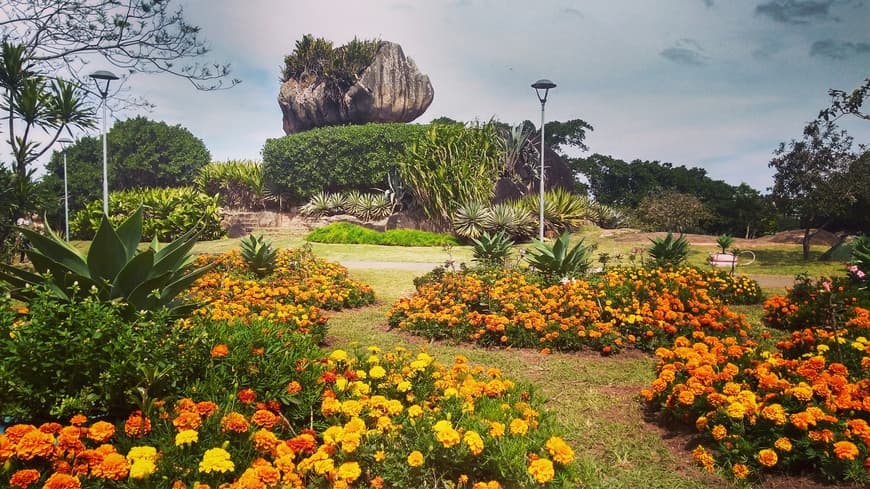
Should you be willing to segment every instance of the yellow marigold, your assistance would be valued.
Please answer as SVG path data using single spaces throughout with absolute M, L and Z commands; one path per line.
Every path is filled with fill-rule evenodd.
M 130 467 L 127 460 L 123 455 L 117 453 L 113 453 L 105 456 L 101 462 L 92 469 L 92 475 L 96 477 L 117 481 L 126 478 L 129 472 Z
M 774 446 L 777 449 L 783 452 L 790 452 L 793 448 L 790 440 L 786 437 L 780 437 L 775 441 Z
M 553 436 L 548 439 L 545 444 L 545 448 L 551 456 L 555 462 L 565 465 L 571 463 L 574 459 L 574 451 L 561 437 Z
M 88 430 L 87 437 L 98 443 L 102 443 L 113 437 L 115 433 L 115 426 L 111 423 L 104 421 L 96 421 Z
M 81 489 L 81 483 L 77 477 L 62 473 L 53 473 L 47 480 L 43 486 L 43 489 Z
M 473 485 L 471 489 L 501 489 L 502 487 L 499 482 L 493 480 L 486 482 L 478 482 Z
M 789 389 L 789 393 L 799 400 L 804 401 L 809 401 L 813 396 L 813 392 L 811 387 L 802 381 L 800 384 Z
M 198 432 L 195 430 L 189 430 L 184 430 L 176 434 L 175 439 L 175 445 L 179 447 L 191 445 L 198 442 Z
M 336 473 L 337 477 L 342 480 L 352 483 L 360 477 L 362 473 L 360 466 L 357 462 L 353 461 L 354 462 L 346 462 L 341 464 L 338 469 Z
M 695 396 L 692 391 L 687 389 L 680 392 L 678 396 L 678 403 L 689 406 L 694 403 Z
M 157 468 L 154 461 L 147 459 L 139 459 L 131 464 L 129 476 L 131 479 L 140 480 L 146 479 L 156 472 Z
M 374 365 L 369 371 L 368 375 L 373 379 L 379 379 L 383 378 L 386 374 L 386 370 L 379 365 Z
M 483 440 L 477 432 L 473 431 L 467 431 L 463 436 L 463 441 L 466 446 L 468 446 L 470 452 L 474 455 L 478 455 L 482 452 L 484 448 L 484 444 Z
M 749 470 L 747 466 L 743 464 L 737 463 L 732 466 L 732 472 L 735 478 L 740 479 L 745 479 L 749 474 Z
M 761 412 L 762 417 L 773 422 L 777 425 L 784 425 L 787 421 L 787 416 L 785 410 L 782 405 L 778 404 L 771 404 L 763 408 Z
M 550 481 L 554 478 L 555 474 L 553 463 L 548 459 L 540 458 L 532 461 L 528 468 L 528 472 L 537 483 L 544 484 Z
M 52 457 L 55 451 L 55 439 L 53 435 L 36 430 L 28 432 L 21 437 L 15 448 L 16 455 L 19 459 L 26 460 L 31 460 L 38 457 L 48 459 Z
M 446 448 L 451 447 L 460 443 L 460 435 L 452 426 L 449 421 L 444 420 L 440 420 L 432 427 L 436 435 L 436 439 Z
M 377 450 L 374 456 L 374 460 L 377 462 L 382 462 L 385 458 L 385 452 L 382 450 Z
M 276 435 L 272 432 L 266 429 L 260 429 L 253 434 L 252 438 L 253 444 L 255 449 L 261 452 L 270 452 L 278 445 L 279 441 Z
M 407 458 L 407 462 L 410 467 L 417 467 L 422 466 L 425 461 L 423 455 L 420 451 L 414 450 L 409 455 Z
M 505 435 L 505 424 L 495 421 L 490 423 L 489 435 L 494 438 L 499 438 Z
M 728 433 L 726 427 L 720 424 L 716 424 L 712 429 L 711 434 L 715 441 L 720 441 L 726 437 Z
M 329 359 L 335 362 L 345 362 L 348 358 L 348 353 L 343 350 L 338 349 L 334 351 L 330 354 Z
M 524 419 L 515 418 L 510 422 L 509 427 L 510 433 L 516 435 L 525 435 L 528 431 L 529 425 Z
M 221 428 L 223 432 L 230 431 L 239 433 L 243 433 L 248 431 L 250 427 L 249 423 L 242 414 L 235 412 L 230 412 L 221 419 Z
M 37 482 L 41 477 L 39 471 L 34 469 L 23 469 L 15 472 L 10 479 L 9 483 L 11 487 L 22 489 L 28 489 L 33 484 Z
M 198 471 L 205 473 L 221 473 L 232 472 L 235 468 L 230 455 L 227 451 L 221 448 L 213 448 L 206 451 L 201 462 L 199 464 Z
M 156 461 L 157 457 L 157 451 L 155 447 L 149 446 L 136 446 L 131 448 L 127 455 L 127 460 L 132 463 L 136 461 L 141 459 L 145 459 L 153 461 Z
M 746 406 L 742 403 L 738 401 L 729 403 L 726 408 L 726 412 L 728 416 L 734 419 L 741 419 L 745 416 L 746 412 Z
M 758 452 L 757 457 L 759 463 L 766 467 L 772 467 L 776 465 L 778 461 L 778 457 L 775 451 L 771 449 L 763 449 Z
M 854 460 L 859 455 L 859 451 L 856 445 L 849 441 L 841 441 L 834 443 L 834 452 L 837 458 L 843 460 Z
M 396 389 L 397 387 L 398 392 L 400 392 L 404 393 L 410 391 L 412 388 L 412 383 L 406 380 L 403 380 L 398 383 Z

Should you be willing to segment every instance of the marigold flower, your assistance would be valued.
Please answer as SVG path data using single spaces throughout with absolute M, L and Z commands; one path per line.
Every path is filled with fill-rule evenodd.
M 251 389 L 241 389 L 237 395 L 237 399 L 244 404 L 252 404 L 256 399 L 256 392 Z
M 146 479 L 156 472 L 157 468 L 154 461 L 147 459 L 139 459 L 132 463 L 129 470 L 129 478 L 136 480 L 141 480 Z
M 298 393 L 302 391 L 302 387 L 300 383 L 294 380 L 295 381 L 292 381 L 288 384 L 287 389 L 288 394 L 293 395 Z
M 82 414 L 78 414 L 71 417 L 70 421 L 70 425 L 79 427 L 84 425 L 87 421 L 87 417 Z
M 147 460 L 156 461 L 157 457 L 157 449 L 152 446 L 133 446 L 129 451 L 127 455 L 127 460 L 132 463 L 138 460 L 146 459 Z
M 544 484 L 550 481 L 554 478 L 555 474 L 553 463 L 548 459 L 542 457 L 531 462 L 528 468 L 528 472 L 537 483 Z
M 436 439 L 446 448 L 451 447 L 460 443 L 460 435 L 452 426 L 448 420 L 440 420 L 432 427 L 436 435 Z
M 377 450 L 375 453 L 374 458 L 375 462 L 382 462 L 385 458 L 386 456 L 384 451 L 382 450 Z
M 758 452 L 757 457 L 759 463 L 766 467 L 772 467 L 776 465 L 778 461 L 778 457 L 775 451 L 770 449 L 763 449 Z
M 732 473 L 736 479 L 745 479 L 749 474 L 749 469 L 745 464 L 737 463 L 732 466 Z
M 565 465 L 571 463 L 574 459 L 574 451 L 562 438 L 555 436 L 549 438 L 545 444 L 545 448 L 551 456 L 555 462 Z
M 9 481 L 10 486 L 21 489 L 27 489 L 39 480 L 41 476 L 39 471 L 34 469 L 23 469 L 15 472 L 12 476 Z
M 195 430 L 183 430 L 176 434 L 175 439 L 175 445 L 179 447 L 188 446 L 198 442 L 198 435 L 199 433 Z
M 222 431 L 226 432 L 230 431 L 238 433 L 244 433 L 248 431 L 250 427 L 250 425 L 246 419 L 242 414 L 235 412 L 231 412 L 224 416 L 221 420 Z
M 81 484 L 78 477 L 72 476 L 68 474 L 56 472 L 50 476 L 44 484 L 43 489 L 81 489 Z
M 490 423 L 489 435 L 494 438 L 499 438 L 505 435 L 505 424 L 495 421 Z
M 853 443 L 849 441 L 840 441 L 835 443 L 834 444 L 834 453 L 837 458 L 843 460 L 854 460 L 858 457 L 859 453 L 857 446 Z
M 92 475 L 96 477 L 101 478 L 118 481 L 127 477 L 129 472 L 129 465 L 127 459 L 122 455 L 117 453 L 113 453 L 105 456 L 101 462 L 92 469 Z
M 527 434 L 529 427 L 528 423 L 524 419 L 514 418 L 509 425 L 509 429 L 511 434 L 521 436 Z
M 463 441 L 466 446 L 468 446 L 469 450 L 473 455 L 477 456 L 482 452 L 484 448 L 484 444 L 483 440 L 477 432 L 473 431 L 467 431 L 463 436 Z
M 206 451 L 201 462 L 199 464 L 198 470 L 203 473 L 221 473 L 232 472 L 235 468 L 230 455 L 227 451 L 221 448 L 213 448 Z
M 764 407 L 761 412 L 762 417 L 775 423 L 775 424 L 780 426 L 785 424 L 787 421 L 787 416 L 784 408 L 779 404 L 771 404 Z
M 734 419 L 741 419 L 745 416 L 746 412 L 746 406 L 742 403 L 738 401 L 729 403 L 726 408 L 726 412 L 728 416 Z
M 720 441 L 726 437 L 728 433 L 726 427 L 720 424 L 716 424 L 711 430 L 711 434 L 714 440 Z
M 359 463 L 355 462 L 346 462 L 341 464 L 338 468 L 336 472 L 336 476 L 341 480 L 351 483 L 358 479 L 362 473 Z
M 783 452 L 790 452 L 793 448 L 790 440 L 786 437 L 779 437 L 774 443 L 774 447 L 779 450 Z
M 97 421 L 87 430 L 87 437 L 96 442 L 101 443 L 105 442 L 114 436 L 115 432 L 115 426 L 111 423 L 104 421 Z
M 188 430 L 197 430 L 202 424 L 202 419 L 198 411 L 182 411 L 172 422 L 173 426 L 179 431 Z
M 252 415 L 251 420 L 256 426 L 268 429 L 272 429 L 280 420 L 280 418 L 268 410 L 264 410 L 260 409 L 262 410 L 258 410 Z
M 19 459 L 26 460 L 31 460 L 38 457 L 46 459 L 50 459 L 53 455 L 55 451 L 55 437 L 52 435 L 35 429 L 24 434 L 18 442 L 15 448 L 16 455 Z
M 211 356 L 214 358 L 219 358 L 227 356 L 229 352 L 227 344 L 218 344 L 213 347 L 211 351 Z
M 147 417 L 143 417 L 138 411 L 131 414 L 125 423 L 125 432 L 129 438 L 140 438 L 150 433 L 152 428 L 151 421 Z
M 407 458 L 407 462 L 410 467 L 417 467 L 422 466 L 425 461 L 423 454 L 419 451 L 415 450 L 409 454 Z
M 255 449 L 261 452 L 270 452 L 278 445 L 279 441 L 276 435 L 270 431 L 265 429 L 260 429 L 253 434 L 252 438 L 253 444 Z

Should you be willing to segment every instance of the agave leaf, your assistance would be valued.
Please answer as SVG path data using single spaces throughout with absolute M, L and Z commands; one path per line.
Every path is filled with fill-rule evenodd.
M 32 247 L 27 253 L 29 258 L 33 254 L 40 253 L 46 256 L 51 256 L 53 261 L 68 270 L 77 275 L 86 276 L 90 276 L 90 270 L 85 258 L 80 252 L 58 237 L 51 231 L 50 227 L 46 226 L 48 236 L 43 235 L 30 229 L 22 228 L 18 229 L 31 243 Z M 36 268 L 39 272 L 47 271 Z
M 209 264 L 189 272 L 179 278 L 173 282 L 164 286 L 161 292 L 161 298 L 168 302 L 169 299 L 175 297 L 188 288 L 189 288 L 192 283 L 214 267 L 217 263 L 211 263 Z
M 95 279 L 101 278 L 111 282 L 124 266 L 127 260 L 126 250 L 124 244 L 110 224 L 108 219 L 104 217 L 90 247 L 87 260 L 90 271 L 90 277 Z
M 128 261 L 135 256 L 142 237 L 143 221 L 143 209 L 141 204 L 133 214 L 132 214 L 117 228 L 116 232 L 124 247 Z
M 135 290 L 138 285 L 148 280 L 153 270 L 155 252 L 149 249 L 137 255 L 127 262 L 120 272 L 116 276 L 110 292 L 110 298 L 123 298 L 127 300 L 128 296 Z
M 126 298 L 126 302 L 131 306 L 137 310 L 149 310 L 156 309 L 159 305 L 157 301 L 149 296 L 155 290 L 159 290 L 172 274 L 170 271 L 156 276 L 153 276 L 147 280 L 141 283 L 130 292 Z
M 197 231 L 191 230 L 168 245 L 156 252 L 154 265 L 155 269 L 154 274 L 161 274 L 168 271 L 177 270 L 185 266 L 190 261 L 189 253 L 196 241 Z

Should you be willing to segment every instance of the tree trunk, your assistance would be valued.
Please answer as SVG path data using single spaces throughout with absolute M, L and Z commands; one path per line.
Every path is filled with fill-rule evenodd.
M 803 261 L 809 261 L 810 249 L 810 242 L 811 238 L 816 234 L 811 232 L 811 228 L 806 228 L 802 241 Z

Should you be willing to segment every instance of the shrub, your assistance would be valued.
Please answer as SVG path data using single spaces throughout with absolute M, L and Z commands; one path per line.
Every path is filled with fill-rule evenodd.
M 189 187 L 175 188 L 137 189 L 110 193 L 110 222 L 116 226 L 140 207 L 144 210 L 142 240 L 149 241 L 156 238 L 160 241 L 171 241 L 178 238 L 191 228 L 196 227 L 200 229 L 200 238 L 206 240 L 218 239 L 226 234 L 222 228 L 216 195 L 208 195 Z M 77 239 L 88 240 L 93 239 L 102 218 L 102 201 L 93 201 L 74 215 L 70 222 L 70 234 Z
M 544 201 L 544 218 L 545 230 L 559 234 L 576 230 L 583 222 L 590 219 L 592 215 L 591 205 L 587 198 L 569 192 L 562 189 L 554 189 L 545 192 Z M 540 197 L 535 195 L 527 195 L 520 202 L 527 211 L 534 215 L 539 215 L 540 209 Z
M 687 232 L 698 228 L 704 222 L 712 218 L 712 214 L 706 205 L 696 196 L 669 190 L 665 190 L 643 197 L 635 211 L 637 221 L 644 230 L 654 231 Z
M 366 190 L 386 187 L 389 170 L 395 168 L 408 145 L 425 134 L 427 126 L 414 124 L 392 123 L 340 126 L 319 128 L 266 141 L 263 150 L 263 169 L 265 181 L 273 185 L 278 193 L 289 196 L 292 201 L 303 202 L 318 192 L 332 192 L 352 190 Z
M 531 213 L 518 202 L 502 202 L 491 207 L 491 212 L 484 224 L 486 229 L 492 233 L 497 233 L 502 232 L 516 241 L 524 241 L 535 234 L 537 228 L 536 221 Z
M 208 195 L 217 196 L 219 204 L 223 207 L 238 209 L 252 209 L 265 207 L 266 201 L 273 197 L 267 190 L 264 184 L 262 163 L 258 161 L 244 160 L 230 160 L 223 162 L 212 162 L 200 169 L 194 181 L 196 189 Z
M 491 218 L 491 211 L 487 204 L 473 200 L 460 205 L 456 210 L 452 220 L 453 231 L 457 235 L 464 238 L 477 238 L 482 234 Z
M 271 247 L 271 243 L 265 240 L 262 235 L 258 236 L 252 234 L 241 240 L 241 254 L 248 266 L 248 270 L 261 278 L 274 272 L 277 255 L 277 251 Z
M 586 245 L 582 239 L 571 248 L 569 248 L 570 234 L 566 231 L 550 246 L 536 240 L 534 241 L 535 249 L 526 258 L 530 265 L 544 275 L 550 281 L 556 281 L 576 278 L 585 274 L 590 267 L 591 255 L 596 245 Z
M 472 249 L 473 253 L 473 259 L 485 267 L 504 267 L 507 259 L 510 254 L 513 243 L 505 234 L 500 232 L 492 235 L 485 231 L 479 239 L 475 238 L 472 239 L 473 245 Z
M 660 267 L 666 267 L 668 266 L 677 267 L 687 260 L 689 244 L 688 240 L 682 235 L 676 238 L 673 237 L 672 233 L 668 232 L 664 238 L 651 238 L 652 245 L 646 250 L 653 261 L 653 266 Z
M 395 229 L 382 232 L 363 227 L 352 223 L 337 222 L 315 229 L 304 238 L 308 241 L 313 242 L 339 244 L 366 244 L 396 246 L 440 246 L 457 244 L 456 239 L 449 235 L 409 229 Z

